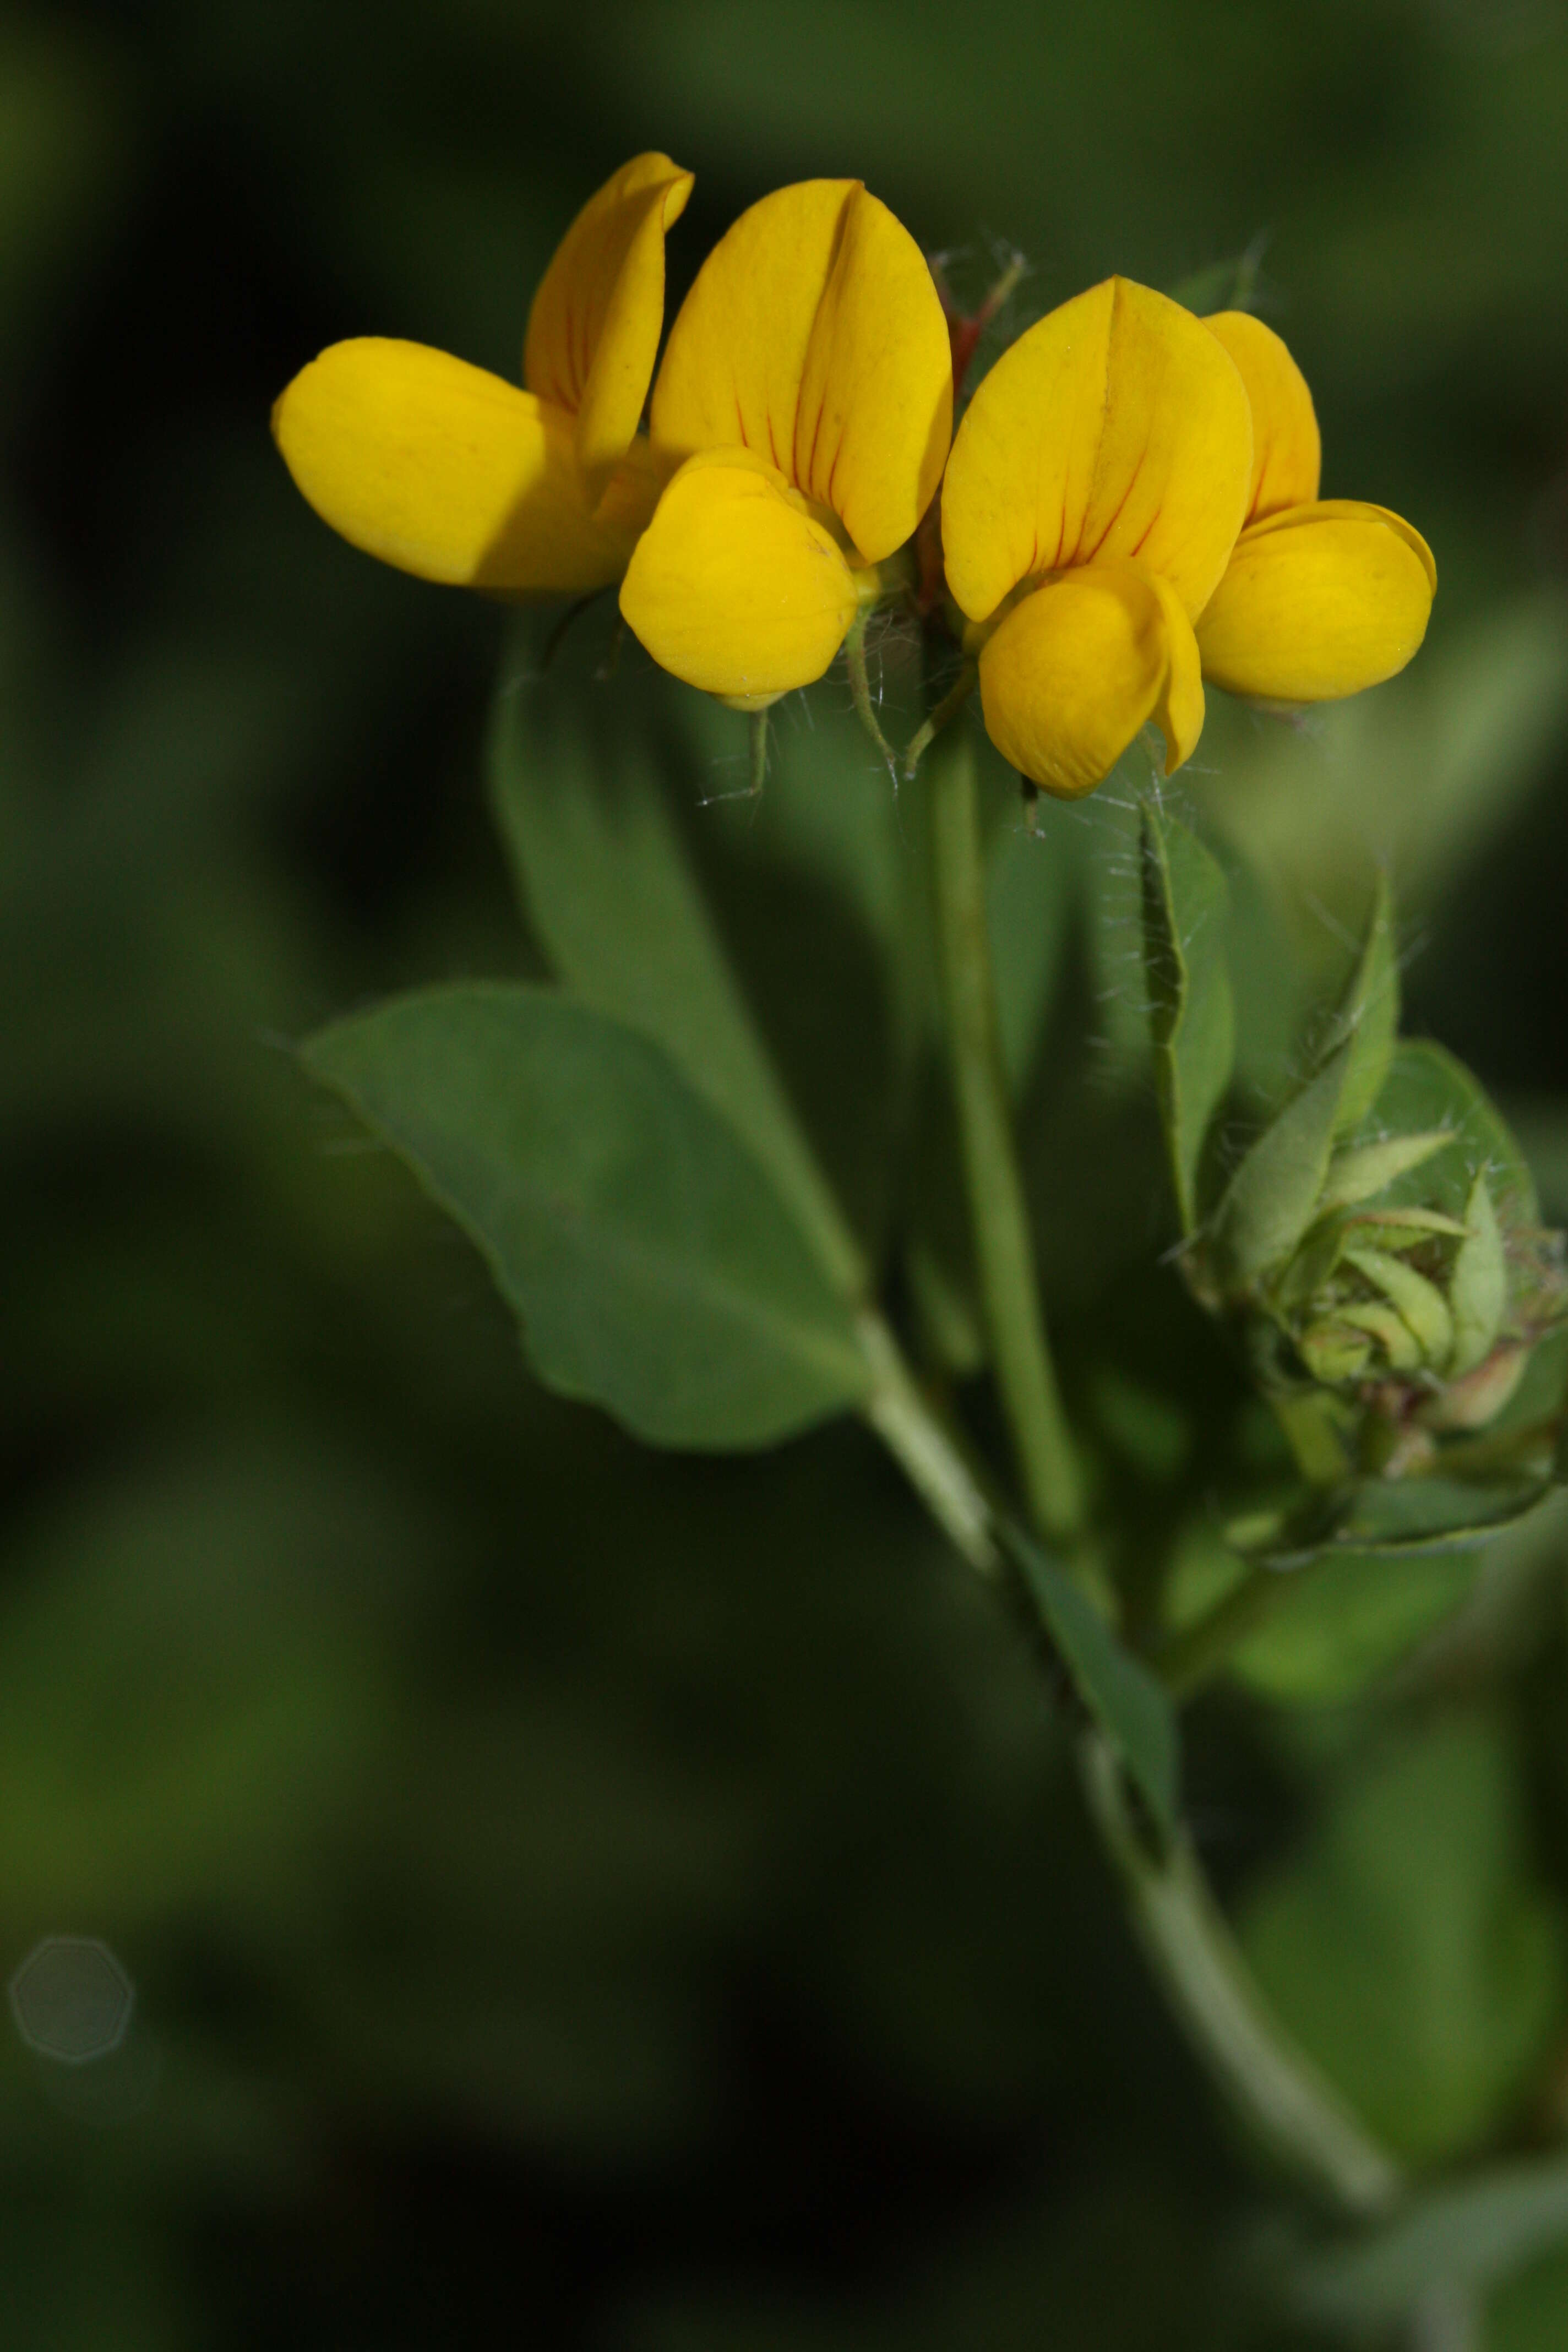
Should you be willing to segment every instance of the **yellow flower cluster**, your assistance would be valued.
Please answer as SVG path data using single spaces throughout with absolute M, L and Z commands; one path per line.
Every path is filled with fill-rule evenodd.
M 816 180 L 779 190 L 745 212 L 707 258 L 675 320 L 654 383 L 663 319 L 666 235 L 685 207 L 692 178 L 657 152 L 626 164 L 579 214 L 537 290 L 526 334 L 522 389 L 426 346 L 374 338 L 336 344 L 301 372 L 276 404 L 273 430 L 298 486 L 321 515 L 355 545 L 422 577 L 521 598 L 575 594 L 617 583 L 624 620 L 658 663 L 694 686 L 750 709 L 823 676 L 866 608 L 907 594 L 911 568 L 896 563 L 940 493 L 940 538 L 952 622 L 975 663 L 987 730 L 1026 779 L 1061 795 L 1092 790 L 1149 720 L 1164 735 L 1167 773 L 1190 756 L 1203 726 L 1205 678 L 1240 695 L 1292 703 L 1348 696 L 1400 670 L 1422 642 L 1436 579 L 1431 553 L 1413 528 L 1378 506 L 1318 499 L 1321 445 L 1309 388 L 1279 337 L 1244 312 L 1200 320 L 1163 295 L 1115 278 L 1067 302 L 1018 338 L 981 383 L 954 434 L 949 324 L 925 258 L 894 215 L 857 181 Z

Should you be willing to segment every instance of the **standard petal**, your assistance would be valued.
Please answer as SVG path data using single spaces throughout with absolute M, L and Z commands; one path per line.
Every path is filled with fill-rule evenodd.
M 1221 585 L 1196 626 L 1205 677 L 1237 694 L 1270 700 L 1307 702 L 1349 696 L 1394 675 L 1408 662 L 1424 639 L 1436 584 L 1436 567 L 1427 545 L 1404 520 L 1374 506 L 1339 500 L 1303 505 L 1254 525 L 1239 541 Z
M 297 376 L 274 407 L 273 432 L 297 485 L 315 510 L 354 546 L 426 580 L 521 594 L 577 593 L 618 580 L 652 500 L 652 485 L 630 485 L 614 522 L 596 522 L 586 506 L 574 455 L 571 416 L 503 380 L 422 344 L 364 338 L 334 345 Z
M 1202 727 L 1203 698 L 1190 623 L 1177 596 L 1137 566 L 1113 559 L 1058 575 L 1024 597 L 984 644 L 978 667 L 985 725 L 998 749 L 1028 780 L 1062 797 L 1078 797 L 1100 784 L 1147 721 L 1153 718 L 1167 734 L 1167 774 L 1191 753 Z
M 633 443 L 647 398 L 663 324 L 666 235 L 685 208 L 693 179 L 662 153 L 649 152 L 626 163 L 584 207 L 563 239 L 533 299 L 525 342 L 523 373 L 529 390 L 577 415 L 576 450 L 592 501 L 603 492 L 610 471 Z
M 1248 401 L 1239 373 L 1216 337 L 1180 305 L 1129 281 L 1114 278 L 1066 303 L 1017 340 L 980 385 L 956 435 L 942 497 L 946 572 L 954 598 L 972 619 L 986 620 L 1019 582 L 1100 559 L 1130 558 L 1166 579 L 1191 616 L 1202 609 L 1219 580 L 1242 521 L 1250 479 L 1252 436 Z
M 1316 500 L 1321 481 L 1321 436 L 1310 388 L 1282 339 L 1249 312 L 1228 311 L 1210 316 L 1204 321 L 1228 352 L 1242 376 L 1251 408 L 1253 429 L 1253 464 L 1247 518 L 1248 523 L 1294 506 Z
M 712 694 L 760 704 L 823 676 L 842 643 L 858 605 L 856 580 L 841 550 L 775 467 L 739 447 L 700 454 L 683 466 L 664 492 L 651 524 L 639 541 L 621 588 L 620 607 L 629 626 L 656 661 L 677 677 Z
M 675 322 L 652 401 L 651 433 L 655 448 L 675 462 L 703 449 L 740 444 L 766 458 L 803 494 L 836 513 L 868 562 L 879 561 L 910 536 L 937 489 L 952 429 L 952 362 L 947 329 L 930 269 L 914 241 L 884 205 L 854 181 L 816 180 L 779 190 L 742 214 L 707 259 Z

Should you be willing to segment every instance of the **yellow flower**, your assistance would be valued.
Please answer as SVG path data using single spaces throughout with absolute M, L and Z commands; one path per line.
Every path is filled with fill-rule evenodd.
M 425 579 L 518 596 L 583 593 L 617 581 L 657 499 L 658 478 L 637 431 L 664 321 L 665 235 L 684 209 L 693 181 L 662 153 L 644 153 L 626 164 L 588 202 L 568 231 L 534 297 L 526 335 L 523 389 L 443 352 L 412 342 L 368 337 L 334 345 L 296 376 L 273 410 L 274 436 L 299 488 L 320 515 L 357 547 Z
M 1205 322 L 1232 357 L 1246 384 L 1253 412 L 1255 451 L 1247 522 L 1218 589 L 1199 620 L 1197 633 L 1205 677 L 1237 694 L 1293 703 L 1348 696 L 1392 676 L 1409 661 L 1424 637 L 1436 585 L 1436 565 L 1426 543 L 1408 523 L 1380 507 L 1347 500 L 1320 501 L 1321 443 L 1310 390 L 1283 341 L 1259 320 L 1245 313 L 1226 311 Z
M 655 459 L 673 475 L 634 553 L 620 593 L 623 616 L 652 656 L 679 677 L 744 707 L 758 708 L 826 671 L 860 609 L 882 591 L 877 566 L 911 537 L 938 486 L 952 429 L 952 363 L 946 320 L 925 258 L 894 215 L 857 181 L 819 179 L 778 190 L 741 215 L 705 262 L 675 322 L 652 399 L 650 434 Z
M 1165 736 L 1167 773 L 1190 756 L 1203 727 L 1204 699 L 1194 623 L 1220 583 L 1246 511 L 1253 463 L 1251 416 L 1241 376 L 1214 333 L 1168 298 L 1116 277 L 1066 303 L 1021 336 L 981 383 L 956 435 L 941 505 L 944 562 L 951 593 L 972 625 L 986 729 L 1000 750 L 1030 781 L 1065 797 L 1091 791 L 1151 719 Z

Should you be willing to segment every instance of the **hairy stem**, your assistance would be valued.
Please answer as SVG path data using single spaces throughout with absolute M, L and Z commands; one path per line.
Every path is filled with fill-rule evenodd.
M 912 781 L 928 749 L 951 723 L 967 701 L 978 679 L 978 667 L 971 662 L 966 662 L 952 685 L 931 712 L 907 745 L 903 755 L 902 772 L 905 781 Z
M 966 730 L 953 728 L 940 739 L 929 764 L 939 957 L 949 1053 L 983 1307 L 993 1364 L 1029 1510 L 1040 1534 L 1056 1542 L 1072 1542 L 1082 1532 L 1084 1491 L 1048 1347 L 1035 1255 L 1001 1058 L 979 828 L 974 752 Z
M 882 730 L 870 686 L 866 653 L 867 632 L 874 607 L 865 603 L 858 609 L 845 642 L 845 657 L 854 706 L 861 725 L 872 741 L 896 783 L 898 772 L 896 756 Z

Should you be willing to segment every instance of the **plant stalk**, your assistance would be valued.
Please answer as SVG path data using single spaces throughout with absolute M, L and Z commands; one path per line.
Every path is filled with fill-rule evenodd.
M 1279 1601 L 1300 1591 L 1302 1579 L 1311 1575 L 1311 1566 L 1290 1570 L 1254 1564 L 1206 1614 L 1173 1634 L 1148 1662 L 1169 1691 L 1181 1701 L 1188 1698 L 1225 1666 L 1235 1648 L 1267 1619 Z
M 1201 2060 L 1261 2144 L 1298 2179 L 1344 2216 L 1364 2221 L 1388 2210 L 1404 2188 L 1400 2171 L 1265 2005 L 1184 1833 L 1162 1855 L 1152 1853 L 1130 1808 L 1120 1766 L 1103 1738 L 1092 1732 L 1083 1740 L 1079 1759 L 1090 1808 L 1122 1880 L 1135 1928 L 1179 2021 Z
M 867 1421 L 883 1441 L 963 1558 L 984 1574 L 995 1575 L 1000 1556 L 993 1533 L 991 1506 L 957 1443 L 916 1382 L 890 1330 L 879 1314 L 868 1309 L 858 1319 L 860 1344 L 872 1371 L 872 1390 L 863 1411 Z
M 1047 1341 L 1036 1260 L 1002 1064 L 980 836 L 974 751 L 966 730 L 954 725 L 940 736 L 928 759 L 939 957 L 947 1038 L 983 1308 L 993 1364 L 1028 1507 L 1039 1533 L 1058 1544 L 1074 1542 L 1084 1529 L 1084 1493 Z

